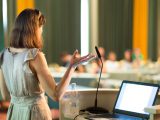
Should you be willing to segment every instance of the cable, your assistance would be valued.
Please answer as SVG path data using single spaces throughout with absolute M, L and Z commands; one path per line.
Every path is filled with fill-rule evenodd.
M 76 120 L 77 117 L 84 114 L 90 114 L 86 112 L 82 112 L 84 113 L 81 113 L 75 116 L 73 120 Z

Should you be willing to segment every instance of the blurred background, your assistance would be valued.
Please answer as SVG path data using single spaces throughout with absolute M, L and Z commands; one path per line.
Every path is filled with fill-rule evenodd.
M 44 48 L 43 50 L 46 55 L 48 63 L 54 63 L 52 62 L 60 63 L 59 59 L 60 55 L 63 51 L 67 51 L 72 54 L 74 50 L 78 49 L 82 55 L 83 54 L 94 51 L 94 46 L 96 45 L 104 47 L 107 55 L 112 49 L 117 55 L 117 59 L 119 60 L 123 58 L 123 52 L 128 49 L 140 48 L 145 60 L 147 59 L 156 61 L 160 53 L 160 49 L 159 45 L 160 37 L 158 34 L 160 30 L 160 0 L 64 0 L 12 0 L 1 0 L 0 3 L 0 50 L 8 46 L 9 40 L 9 34 L 12 28 L 14 21 L 16 17 L 23 9 L 28 8 L 37 8 L 46 16 L 47 22 L 44 27 Z
M 118 88 L 122 80 L 130 80 L 156 83 L 160 83 L 160 12 L 160 0 L 0 0 L 0 51 L 9 46 L 9 38 L 15 18 L 24 8 L 35 8 L 40 10 L 45 16 L 47 21 L 44 27 L 43 32 L 44 46 L 43 51 L 45 54 L 49 67 L 57 83 L 60 79 L 65 71 L 74 50 L 78 49 L 81 56 L 90 52 L 95 53 L 94 47 L 98 45 L 104 64 L 103 73 L 100 87 L 105 88 Z M 99 76 L 100 64 L 98 60 L 94 60 L 88 64 L 79 66 L 73 76 L 72 82 L 76 82 L 82 88 L 92 88 L 96 87 L 97 81 Z M 54 103 L 50 102 L 50 108 L 58 108 Z

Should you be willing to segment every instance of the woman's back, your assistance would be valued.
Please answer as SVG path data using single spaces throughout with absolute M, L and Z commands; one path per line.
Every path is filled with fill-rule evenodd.
M 4 53 L 3 60 L 2 68 L 4 72 L 3 72 L 6 83 L 9 90 L 12 95 L 17 96 L 26 96 L 30 95 L 30 96 L 38 94 L 40 94 L 43 92 L 38 80 L 34 74 L 32 72 L 29 67 L 29 60 L 33 60 L 36 55 L 38 51 L 38 49 L 23 49 L 22 52 L 16 53 L 10 52 L 7 48 Z
M 8 115 L 8 120 L 15 120 L 13 119 L 20 120 L 33 120 L 37 119 L 42 120 L 46 120 L 51 119 L 50 112 L 48 107 L 44 98 L 43 90 L 37 78 L 31 70 L 29 66 L 29 60 L 33 60 L 36 56 L 39 50 L 35 48 L 33 49 L 18 49 L 17 48 L 18 52 L 14 52 L 7 49 L 4 52 L 3 56 L 2 71 L 3 71 L 4 77 L 6 84 L 11 96 L 11 103 Z M 42 113 L 41 109 L 45 109 L 42 111 L 45 113 Z M 14 112 L 11 111 L 15 110 L 14 111 Z

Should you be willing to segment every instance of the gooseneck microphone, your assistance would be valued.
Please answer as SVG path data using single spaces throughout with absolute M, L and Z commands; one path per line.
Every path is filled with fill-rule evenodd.
M 102 72 L 103 66 L 103 61 L 102 61 L 100 53 L 96 45 L 95 48 L 95 49 L 99 59 L 101 62 L 101 69 L 99 78 L 97 88 L 95 102 L 95 106 L 97 109 L 97 98 L 99 86 Z
M 96 45 L 95 48 L 95 49 L 99 59 L 100 59 L 102 64 L 103 64 L 100 53 Z
M 101 62 L 101 67 L 100 74 L 99 78 L 96 92 L 95 101 L 94 107 L 90 107 L 84 110 L 87 111 L 88 111 L 88 112 L 97 114 L 102 113 L 108 113 L 108 110 L 105 109 L 100 107 L 97 107 L 97 98 L 99 86 L 101 78 L 102 71 L 103 67 L 103 61 L 102 61 L 100 53 L 96 45 L 95 48 L 95 49 L 98 57 Z

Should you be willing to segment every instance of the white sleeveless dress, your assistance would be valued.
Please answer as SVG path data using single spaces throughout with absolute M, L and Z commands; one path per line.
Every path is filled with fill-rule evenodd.
M 32 72 L 29 67 L 29 60 L 31 60 L 35 58 L 39 50 L 35 48 L 32 49 L 26 49 L 22 51 L 24 52 L 12 53 L 8 50 L 10 49 L 5 49 L 3 56 L 2 64 L 1 66 L 6 84 L 11 96 L 10 106 L 8 110 L 7 116 L 7 120 L 51 120 L 51 113 L 46 100 L 45 101 L 44 92 L 37 78 Z

